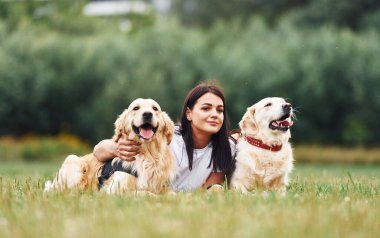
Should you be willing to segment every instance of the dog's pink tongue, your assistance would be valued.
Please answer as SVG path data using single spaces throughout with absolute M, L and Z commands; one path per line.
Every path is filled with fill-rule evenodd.
M 283 127 L 289 127 L 293 125 L 293 124 L 292 120 L 291 122 L 284 120 L 286 121 L 283 121 L 279 122 L 279 125 Z
M 140 136 L 141 136 L 145 139 L 150 139 L 154 134 L 153 130 L 150 128 L 140 128 Z

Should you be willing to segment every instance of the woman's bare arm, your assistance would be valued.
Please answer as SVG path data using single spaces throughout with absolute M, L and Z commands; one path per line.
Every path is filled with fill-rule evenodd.
M 117 142 L 116 142 L 111 139 L 107 139 L 101 141 L 94 147 L 93 152 L 94 155 L 99 161 L 104 162 L 116 157 L 120 158 L 120 159 L 128 161 L 132 161 L 135 160 L 134 156 L 135 156 L 139 153 L 140 145 L 140 144 L 134 141 L 121 139 Z
M 209 187 L 214 185 L 216 184 L 223 185 L 225 178 L 225 173 L 221 172 L 211 172 L 211 173 L 207 179 L 206 180 L 202 187 L 205 189 L 209 188 Z

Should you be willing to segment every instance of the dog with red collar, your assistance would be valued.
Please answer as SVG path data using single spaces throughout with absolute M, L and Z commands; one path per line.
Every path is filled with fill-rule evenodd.
M 289 175 L 293 168 L 293 154 L 291 145 L 289 142 L 291 135 L 290 128 L 293 124 L 293 109 L 291 104 L 287 102 L 282 98 L 275 97 L 265 98 L 248 108 L 239 124 L 241 131 L 237 141 L 236 168 L 232 176 L 230 184 L 232 188 L 244 193 L 248 193 L 258 191 L 266 191 L 270 190 L 279 192 L 284 195 L 289 181 Z

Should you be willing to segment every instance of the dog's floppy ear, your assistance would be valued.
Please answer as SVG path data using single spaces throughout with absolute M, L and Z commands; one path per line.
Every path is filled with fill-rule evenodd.
M 248 108 L 242 119 L 239 123 L 239 127 L 241 128 L 243 134 L 246 134 L 247 132 L 255 134 L 256 133 L 258 128 L 256 122 L 254 118 L 255 111 L 256 111 L 255 107 L 251 107 L 249 108 Z
M 125 133 L 124 129 L 125 121 L 127 118 L 127 109 L 121 114 L 120 114 L 114 124 L 115 128 L 114 135 L 112 139 L 116 142 L 120 139 L 123 133 Z
M 169 145 L 173 137 L 174 133 L 174 124 L 172 120 L 170 118 L 166 112 L 162 112 L 162 122 L 164 123 L 163 128 L 163 134 L 164 136 L 167 140 L 167 144 Z

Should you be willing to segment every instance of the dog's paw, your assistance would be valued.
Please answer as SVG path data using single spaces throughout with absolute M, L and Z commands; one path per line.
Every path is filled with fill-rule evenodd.
M 142 190 L 140 191 L 136 191 L 135 194 L 136 196 L 141 197 L 147 197 L 145 196 L 153 197 L 157 197 L 157 195 L 149 191 L 146 191 Z
M 166 192 L 166 196 L 167 195 L 172 197 L 177 196 L 177 193 L 173 191 L 168 191 L 170 192 Z
M 244 186 L 239 184 L 238 186 L 238 184 L 234 184 L 232 187 L 233 190 L 238 192 L 244 195 L 246 195 L 250 194 L 250 190 L 249 192 L 248 189 Z
M 49 192 L 52 188 L 52 181 L 49 180 L 45 182 L 44 191 L 45 192 Z

